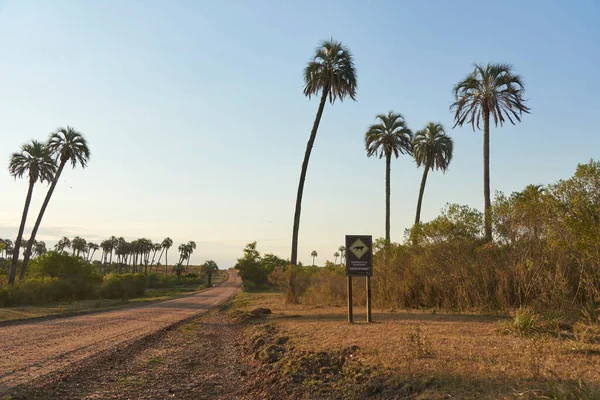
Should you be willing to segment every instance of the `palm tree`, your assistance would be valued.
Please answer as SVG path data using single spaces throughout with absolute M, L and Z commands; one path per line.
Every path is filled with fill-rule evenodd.
M 332 105 L 338 97 L 342 102 L 348 96 L 355 101 L 357 82 L 357 76 L 352 55 L 348 49 L 339 42 L 330 39 L 321 42 L 316 49 L 315 54 L 304 70 L 304 79 L 305 83 L 304 94 L 310 99 L 312 95 L 316 95 L 321 91 L 321 98 L 316 116 L 306 148 L 300 176 L 295 209 L 292 240 L 291 265 L 297 265 L 298 238 L 301 210 L 301 205 L 304 185 L 309 159 L 326 102 L 328 97 Z
M 162 242 L 163 251 L 165 252 L 165 275 L 168 275 L 168 251 L 171 246 L 172 246 L 173 242 L 169 237 L 166 237 Z M 162 253 L 161 251 L 161 255 L 162 257 Z M 160 262 L 160 258 L 159 256 L 159 260 Z
M 207 260 L 202 267 L 202 271 L 207 277 L 207 286 L 210 287 L 212 286 L 212 274 L 218 270 L 218 266 L 215 261 L 211 260 Z
M 151 267 L 150 270 L 152 270 L 152 266 L 154 265 L 155 257 L 157 252 L 162 249 L 162 244 L 157 242 L 153 244 L 153 254 L 151 264 L 150 263 Z
M 480 123 L 483 122 L 484 191 L 485 212 L 484 216 L 485 224 L 485 240 L 492 241 L 491 199 L 490 195 L 489 152 L 490 116 L 492 117 L 496 126 L 503 126 L 506 117 L 514 126 L 516 121 L 520 122 L 523 113 L 529 113 L 531 109 L 526 106 L 524 96 L 525 90 L 521 76 L 512 73 L 512 66 L 505 64 L 487 64 L 486 66 L 475 64 L 474 71 L 456 85 L 453 89 L 455 101 L 449 109 L 454 112 L 455 127 L 462 126 L 465 122 L 472 125 L 472 129 L 480 129 Z
M 79 257 L 81 253 L 86 251 L 87 247 L 87 243 L 86 240 L 78 236 L 77 236 L 73 239 L 72 244 L 72 248 L 73 252 L 72 255 L 76 255 Z
M 88 245 L 88 256 L 87 258 L 89 263 L 93 259 L 95 252 L 100 249 L 100 247 L 99 245 L 95 243 L 89 242 Z M 90 253 L 91 250 L 91 255 Z
M 377 156 L 386 158 L 386 219 L 385 223 L 386 241 L 390 243 L 390 183 L 391 161 L 392 156 L 398 158 L 399 154 L 410 154 L 412 145 L 412 133 L 408 127 L 402 115 L 389 111 L 388 114 L 381 114 L 376 117 L 380 122 L 370 126 L 365 135 L 365 145 L 368 157 Z
M 13 250 L 13 256 L 9 276 L 9 284 L 14 284 L 23 233 L 32 196 L 34 186 L 36 182 L 51 182 L 56 172 L 56 164 L 52 157 L 51 151 L 52 150 L 35 140 L 30 143 L 23 145 L 19 153 L 13 153 L 10 158 L 9 165 L 9 172 L 15 178 L 21 178 L 26 174 L 29 179 L 29 185 L 18 233 Z M 32 250 L 28 247 L 26 252 Z
M 71 244 L 72 246 L 70 239 L 66 237 L 64 237 L 60 239 L 55 246 L 55 250 L 59 252 L 65 251 L 63 250 L 66 248 L 71 248 Z
M 188 270 L 191 253 L 192 254 L 196 248 L 196 243 L 193 241 L 189 241 L 188 244 L 188 251 L 189 253 L 187 258 L 186 271 L 186 275 L 188 272 Z
M 338 250 L 340 253 L 340 261 L 341 265 L 343 263 L 343 259 L 345 255 L 346 249 L 346 247 L 342 245 L 340 246 L 339 246 Z
M 339 252 L 335 252 L 334 255 L 334 264 L 337 264 L 337 259 L 340 255 Z
M 315 259 L 318 255 L 318 254 L 314 249 L 311 253 L 311 257 L 313 258 L 313 264 L 312 264 L 314 267 L 314 263 Z
M 47 248 L 45 242 L 43 241 L 37 241 L 35 244 L 34 249 L 35 250 L 33 250 L 36 257 L 38 257 L 47 252 Z
M 453 141 L 445 132 L 444 127 L 439 123 L 430 122 L 424 129 L 416 132 L 413 141 L 413 154 L 418 167 L 424 165 L 424 170 L 419 193 L 415 221 L 415 225 L 420 223 L 420 216 L 422 203 L 428 172 L 430 170 L 436 169 L 440 170 L 444 173 L 447 171 L 453 155 Z
M 72 127 L 67 126 L 67 128 L 60 128 L 55 132 L 51 134 L 47 144 L 48 150 L 55 155 L 60 162 L 56 173 L 48 191 L 31 234 L 31 239 L 35 239 L 36 235 L 49 202 L 63 170 L 67 162 L 71 162 L 73 169 L 78 164 L 85 168 L 90 156 L 90 152 L 84 137 Z M 26 254 L 21 268 L 20 277 L 24 277 L 29 259 Z M 28 246 L 27 253 L 31 251 L 30 245 Z

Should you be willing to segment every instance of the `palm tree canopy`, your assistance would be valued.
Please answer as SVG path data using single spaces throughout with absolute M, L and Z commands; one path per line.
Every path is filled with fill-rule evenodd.
M 326 90 L 330 101 L 333 104 L 338 97 L 342 102 L 347 95 L 355 101 L 357 82 L 357 75 L 351 52 L 344 46 L 340 42 L 330 39 L 321 42 L 316 49 L 314 57 L 308 64 L 304 71 L 304 77 L 305 83 L 304 94 L 310 98 L 312 95 L 316 95 L 319 91 Z
M 472 125 L 473 130 L 480 129 L 480 122 L 485 112 L 489 112 L 493 119 L 496 127 L 499 123 L 502 127 L 506 117 L 514 125 L 516 120 L 520 122 L 523 113 L 529 113 L 530 109 L 525 104 L 524 94 L 525 90 L 521 76 L 512 73 L 512 66 L 505 64 L 488 64 L 484 66 L 475 63 L 473 72 L 455 86 L 453 90 L 455 101 L 450 108 L 455 114 L 455 126 L 462 126 L 465 122 Z
M 172 246 L 173 242 L 171 238 L 167 237 L 162 242 L 162 247 L 168 249 Z
M 413 154 L 418 167 L 422 165 L 433 170 L 434 168 L 446 172 L 453 155 L 453 140 L 446 134 L 443 126 L 439 123 L 430 122 L 424 129 L 416 132 L 413 138 Z
M 48 182 L 52 181 L 56 172 L 57 168 L 55 161 L 53 160 L 51 150 L 42 143 L 34 140 L 32 142 L 23 145 L 20 152 L 11 154 L 9 165 L 9 173 L 16 178 L 22 178 L 27 172 L 31 182 L 44 181 Z
M 370 126 L 365 136 L 365 143 L 367 154 L 370 157 L 375 155 L 380 157 L 393 155 L 397 158 L 401 154 L 412 154 L 412 133 L 401 114 L 397 114 L 390 110 L 387 114 L 381 114 L 376 117 L 380 122 Z
M 66 128 L 58 128 L 50 137 L 47 145 L 50 151 L 62 162 L 71 161 L 73 168 L 78 164 L 80 164 L 82 168 L 85 168 L 90 156 L 90 151 L 84 137 L 72 127 L 67 126 Z

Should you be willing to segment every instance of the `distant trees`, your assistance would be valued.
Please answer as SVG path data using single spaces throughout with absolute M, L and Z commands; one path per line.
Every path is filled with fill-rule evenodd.
M 334 254 L 334 264 L 337 264 L 337 258 L 340 257 L 340 253 L 336 252 Z
M 355 101 L 357 82 L 357 75 L 351 52 L 339 42 L 332 39 L 323 41 L 319 44 L 312 59 L 305 68 L 304 73 L 305 88 L 304 93 L 308 98 L 321 92 L 321 97 L 318 109 L 306 148 L 301 170 L 297 194 L 293 226 L 292 238 L 291 265 L 297 265 L 297 258 L 298 238 L 303 190 L 310 156 L 327 98 L 332 105 L 338 97 L 342 102 L 347 96 Z
M 371 125 L 365 135 L 365 145 L 368 157 L 375 156 L 381 158 L 385 155 L 386 163 L 386 196 L 385 237 L 388 242 L 390 241 L 390 182 L 391 160 L 392 156 L 398 157 L 401 154 L 411 154 L 412 148 L 412 133 L 401 114 L 397 114 L 390 110 L 387 114 L 381 114 L 376 117 L 379 121 L 379 123 Z
M 346 247 L 342 245 L 338 247 L 338 250 L 340 254 L 340 263 L 343 263 L 343 260 L 345 256 L 346 251 Z
M 456 84 L 453 90 L 455 102 L 449 107 L 454 113 L 455 126 L 461 126 L 465 123 L 472 125 L 472 130 L 479 129 L 483 122 L 484 194 L 484 205 L 485 237 L 487 241 L 492 241 L 492 227 L 490 177 L 490 155 L 489 151 L 490 129 L 490 117 L 494 119 L 494 124 L 502 126 L 506 118 L 513 124 L 520 121 L 523 113 L 529 113 L 530 109 L 525 105 L 526 101 L 524 97 L 525 88 L 521 77 L 513 73 L 512 65 L 504 64 L 489 64 L 485 65 L 476 64 L 473 71 L 464 79 Z
M 311 253 L 311 256 L 313 260 L 312 264 L 314 267 L 315 259 L 318 255 L 317 251 L 315 250 L 314 249 Z
M 80 256 L 83 251 L 83 253 L 85 252 L 87 248 L 87 244 L 86 240 L 78 236 L 76 236 L 71 243 L 72 248 L 73 252 L 72 255 Z
M 257 242 L 252 242 L 247 244 L 243 251 L 243 256 L 237 260 L 237 262 L 234 268 L 238 270 L 240 276 L 244 281 L 244 288 L 251 289 L 257 286 L 268 284 L 269 275 L 277 268 L 285 268 L 289 263 L 285 260 L 278 257 L 272 254 L 265 254 L 262 258 L 257 249 Z
M 28 212 L 32 197 L 34 185 L 38 182 L 51 182 L 54 178 L 57 168 L 56 164 L 52 156 L 52 152 L 50 148 L 42 143 L 34 140 L 30 143 L 23 145 L 20 152 L 11 154 L 9 165 L 9 172 L 15 179 L 27 176 L 29 184 L 17 237 L 14 245 L 12 261 L 9 274 L 9 284 L 14 284 L 22 238 Z M 32 251 L 29 245 L 26 251 Z M 34 235 L 30 238 L 34 240 Z

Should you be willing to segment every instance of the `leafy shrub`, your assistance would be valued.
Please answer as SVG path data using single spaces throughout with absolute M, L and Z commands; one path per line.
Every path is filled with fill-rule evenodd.
M 105 276 L 99 291 L 100 296 L 104 298 L 123 299 L 142 296 L 144 295 L 146 287 L 146 277 L 142 274 L 126 274 L 120 275 L 111 273 Z

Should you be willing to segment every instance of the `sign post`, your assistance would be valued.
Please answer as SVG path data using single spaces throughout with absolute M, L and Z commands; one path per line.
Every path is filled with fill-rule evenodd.
M 372 323 L 371 304 L 371 291 L 370 278 L 372 275 L 372 236 L 364 235 L 346 235 L 345 239 L 346 247 L 346 270 L 348 290 L 348 322 L 353 323 L 352 290 L 352 276 L 362 276 L 366 277 L 367 301 L 367 321 Z

